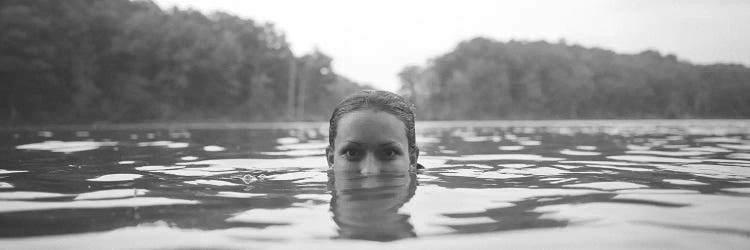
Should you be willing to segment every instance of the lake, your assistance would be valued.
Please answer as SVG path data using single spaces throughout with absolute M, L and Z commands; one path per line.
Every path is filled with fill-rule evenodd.
M 745 249 L 750 248 L 750 120 L 668 120 L 572 121 L 497 121 L 417 122 L 417 142 L 421 150 L 419 161 L 426 168 L 410 174 L 369 177 L 330 173 L 323 155 L 327 142 L 327 125 L 322 123 L 216 124 L 155 124 L 44 128 L 3 129 L 0 133 L 0 249 L 244 249 L 252 248 L 425 249 L 487 248 L 532 249 Z

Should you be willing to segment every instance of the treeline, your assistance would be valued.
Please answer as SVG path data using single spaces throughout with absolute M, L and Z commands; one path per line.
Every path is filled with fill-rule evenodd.
M 544 42 L 501 42 L 481 37 L 460 43 L 453 51 L 433 59 L 423 66 L 410 66 L 403 69 L 399 75 L 402 83 L 401 93 L 416 102 L 420 119 L 433 120 L 472 119 L 543 119 L 606 118 L 750 118 L 750 69 L 740 65 L 725 64 L 707 65 L 694 65 L 679 60 L 673 55 L 662 55 L 654 50 L 632 55 L 617 54 L 609 50 L 585 48 L 560 42 L 556 44 Z
M 346 95 L 364 87 L 336 74 L 331 67 L 332 58 L 320 52 L 294 56 L 283 34 L 269 24 L 260 23 L 219 12 L 206 15 L 197 11 L 176 9 L 162 10 L 151 1 L 109 0 L 2 0 L 0 7 L 0 124 L 191 121 L 259 121 L 326 120 L 335 104 Z M 750 118 L 750 69 L 738 64 L 694 65 L 679 60 L 674 56 L 651 51 L 630 55 L 560 43 L 534 42 L 498 42 L 483 37 L 459 43 L 455 50 L 431 60 L 427 65 L 406 67 L 399 75 L 402 82 L 402 93 L 417 104 L 419 118 L 433 120 L 460 119 L 562 119 L 585 118 Z
M 245 121 L 324 120 L 329 116 L 333 106 L 345 95 L 363 87 L 336 74 L 331 67 L 332 58 L 320 52 L 299 56 L 293 55 L 284 36 L 270 24 L 264 24 L 223 13 L 203 14 L 197 11 L 176 9 L 162 10 L 151 1 L 109 0 L 2 0 L 0 4 L 0 115 L 0 124 L 165 121 L 203 121 L 222 120 Z

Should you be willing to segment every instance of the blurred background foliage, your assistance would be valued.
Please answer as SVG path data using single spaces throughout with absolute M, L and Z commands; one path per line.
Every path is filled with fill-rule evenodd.
M 420 108 L 421 119 L 433 120 L 476 119 L 576 119 L 595 118 L 599 119 L 622 118 L 640 119 L 646 118 L 750 118 L 750 69 L 742 65 L 732 64 L 697 65 L 681 61 L 675 55 L 662 55 L 655 51 L 646 51 L 633 55 L 625 55 L 606 50 L 569 45 L 564 40 L 557 43 L 539 42 L 500 42 L 481 37 L 462 42 L 452 51 L 429 61 L 426 65 L 405 67 L 399 74 L 402 84 L 401 94 L 411 99 Z
M 230 121 L 275 121 L 326 120 L 335 104 L 348 94 L 369 87 L 361 85 L 337 74 L 331 66 L 332 58 L 319 51 L 304 55 L 294 55 L 284 35 L 270 24 L 260 23 L 219 12 L 207 15 L 193 10 L 161 9 L 151 1 L 105 0 L 2 0 L 0 6 L 0 124 L 13 124 L 119 122 Z M 649 51 L 634 55 L 623 55 L 600 49 L 585 48 L 560 42 L 500 42 L 485 38 L 476 38 L 461 43 L 452 51 L 428 61 L 425 65 L 405 67 L 399 75 L 403 86 L 400 93 L 414 101 L 418 108 L 418 118 L 433 120 L 468 119 L 565 119 L 588 118 L 750 118 L 750 70 L 742 65 L 694 65 L 678 60 L 675 56 Z
M 262 24 L 223 13 L 205 15 L 197 11 L 173 9 L 163 10 L 150 1 L 100 0 L 3 0 L 0 4 L 0 90 L 0 120 L 4 123 L 58 123 L 227 120 L 250 121 L 324 120 L 342 97 L 363 87 L 336 74 L 331 67 L 332 58 L 320 52 L 299 56 L 293 55 L 284 36 L 270 24 Z

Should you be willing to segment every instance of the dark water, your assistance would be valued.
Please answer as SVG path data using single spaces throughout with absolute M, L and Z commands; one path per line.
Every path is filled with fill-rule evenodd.
M 201 126 L 116 128 L 0 131 L 0 249 L 205 249 L 290 248 L 308 247 L 347 248 L 546 248 L 747 249 L 750 245 L 750 121 L 664 121 L 420 122 L 417 141 L 422 151 L 420 162 L 427 168 L 411 174 L 370 177 L 328 173 L 323 153 L 327 143 L 327 128 L 322 124 L 288 124 L 284 126 Z

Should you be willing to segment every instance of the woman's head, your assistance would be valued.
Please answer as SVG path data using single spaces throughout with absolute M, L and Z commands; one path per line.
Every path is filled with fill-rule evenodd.
M 414 113 L 414 106 L 403 98 L 395 94 L 385 91 L 365 90 L 345 98 L 334 110 L 330 120 L 329 145 L 327 152 L 328 164 L 336 171 L 358 171 L 364 173 L 378 173 L 382 171 L 407 171 L 416 166 L 419 151 L 415 144 Z

